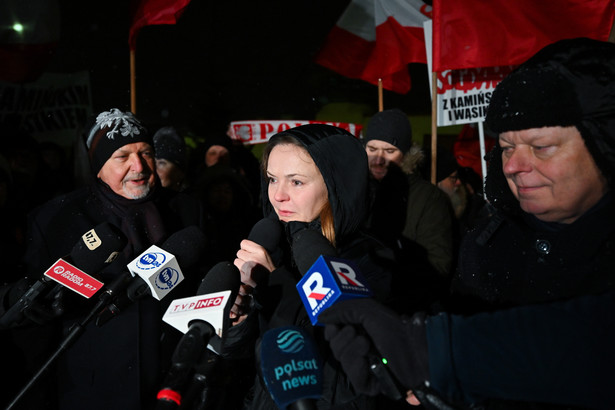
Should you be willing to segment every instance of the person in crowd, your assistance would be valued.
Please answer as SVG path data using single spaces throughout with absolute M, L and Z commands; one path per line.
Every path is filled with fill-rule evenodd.
M 162 186 L 166 188 L 178 191 L 184 191 L 189 185 L 186 172 L 187 166 L 187 150 L 185 141 L 178 133 L 174 127 L 168 126 L 158 129 L 153 136 L 153 140 L 156 158 L 156 171 Z
M 613 193 L 615 169 L 615 44 L 583 38 L 561 40 L 543 48 L 500 82 L 492 95 L 486 118 L 487 126 L 498 135 L 498 143 L 491 152 L 485 189 L 489 200 L 497 211 L 487 223 L 467 234 L 460 250 L 459 268 L 452 285 L 453 298 L 447 312 L 425 318 L 424 313 L 405 319 L 376 304 L 344 302 L 323 313 L 320 319 L 328 324 L 327 333 L 332 349 L 359 391 L 374 393 L 376 386 L 365 367 L 364 352 L 371 342 L 389 361 L 391 370 L 408 394 L 408 401 L 415 404 L 448 403 L 461 408 L 585 408 L 606 409 L 614 407 L 615 329 L 610 323 L 615 311 L 615 220 Z M 370 335 L 354 337 L 353 323 Z
M 463 211 L 463 199 L 459 191 L 461 184 L 458 172 L 459 166 L 452 152 L 444 147 L 438 145 L 436 156 L 436 186 L 444 192 L 449 198 L 453 207 L 455 217 L 458 218 Z M 431 165 L 430 161 L 423 161 L 422 165 L 424 178 L 428 179 L 431 169 Z M 427 149 L 427 157 L 431 159 L 431 152 Z
M 304 327 L 320 346 L 326 346 L 322 337 L 322 328 L 313 327 L 295 286 L 305 273 L 297 262 L 305 252 L 310 252 L 310 246 L 293 246 L 299 235 L 312 234 L 335 250 L 338 256 L 355 263 L 378 300 L 387 303 L 390 293 L 391 275 L 377 251 L 382 247 L 381 243 L 359 232 L 362 222 L 367 213 L 368 171 L 365 151 L 360 141 L 345 130 L 324 124 L 312 124 L 296 127 L 274 135 L 269 141 L 264 151 L 262 165 L 265 179 L 263 191 L 265 218 L 271 218 L 279 229 L 281 237 L 277 245 L 268 244 L 268 251 L 263 245 L 248 239 L 242 241 L 234 263 L 249 279 L 244 278 L 238 301 L 233 311 L 238 320 L 227 336 L 227 349 L 238 350 L 237 345 L 253 346 L 246 349 L 252 352 L 256 337 L 271 329 L 287 325 L 294 325 Z M 376 408 L 374 399 L 357 394 L 350 387 L 337 363 L 333 362 L 329 351 L 325 347 L 321 353 L 324 363 L 324 384 L 323 393 L 317 404 L 319 408 L 354 409 Z M 253 409 L 275 409 L 275 405 L 261 379 L 256 377 L 247 407 Z M 265 274 L 259 278 L 250 276 L 245 268 L 256 264 L 263 268 Z M 251 309 L 246 310 L 245 299 L 252 300 Z
M 239 141 L 235 141 L 225 134 L 214 134 L 206 137 L 204 142 L 198 146 L 194 154 L 194 159 L 193 163 L 195 184 L 194 191 L 202 190 L 203 185 L 208 184 L 211 178 L 210 168 L 225 169 L 236 174 L 238 179 L 249 191 L 252 198 L 252 206 L 260 208 L 259 202 L 260 190 L 260 164 L 258 159 Z
M 471 167 L 461 167 L 452 151 L 439 145 L 436 157 L 436 184 L 449 198 L 455 214 L 454 250 L 458 250 L 460 242 L 466 232 L 490 217 L 490 208 L 482 196 L 482 182 L 480 178 Z M 430 175 L 430 164 L 424 162 L 422 171 L 424 176 Z
M 412 143 L 412 129 L 407 117 L 400 109 L 388 109 L 373 115 L 367 126 L 364 138 L 370 173 L 370 211 L 365 227 L 373 235 L 395 251 L 399 266 L 413 267 L 394 277 L 398 284 L 393 288 L 405 293 L 399 297 L 405 299 L 409 309 L 424 308 L 440 296 L 448 287 L 454 263 L 454 215 L 448 197 L 439 189 L 420 176 L 419 168 L 425 155 L 418 145 Z M 416 289 L 417 293 L 410 298 L 406 292 Z
M 202 201 L 206 216 L 204 229 L 208 238 L 209 252 L 213 259 L 207 264 L 212 266 L 220 260 L 233 260 L 236 252 L 240 245 L 241 240 L 247 237 L 253 225 L 258 221 L 261 214 L 261 206 L 256 206 L 255 201 L 245 179 L 231 168 L 222 164 L 216 164 L 204 170 L 197 184 L 186 192 Z
M 36 281 L 58 258 L 67 256 L 84 233 L 104 222 L 112 223 L 126 237 L 127 243 L 114 260 L 100 272 L 89 272 L 107 284 L 128 271 L 125 266 L 153 244 L 160 246 L 174 233 L 192 225 L 202 229 L 204 223 L 202 206 L 198 201 L 184 194 L 162 188 L 156 175 L 153 137 L 133 114 L 113 108 L 99 114 L 84 136 L 92 174 L 90 184 L 53 200 L 34 210 L 29 216 L 25 261 L 28 277 Z M 149 297 L 130 304 L 106 324 L 98 327 L 91 321 L 80 336 L 52 367 L 51 379 L 38 384 L 46 387 L 31 391 L 20 404 L 28 408 L 27 401 L 38 399 L 36 408 L 83 409 L 140 409 L 153 408 L 165 366 L 170 365 L 170 354 L 180 336 L 176 330 L 163 324 L 161 319 L 166 304 Z M 48 354 L 37 350 L 53 351 L 72 326 L 86 314 L 98 298 L 82 301 L 78 295 L 68 294 L 63 316 L 47 318 L 47 322 L 37 327 L 28 314 L 20 324 L 21 329 L 39 329 L 44 336 L 28 342 L 22 349 L 30 360 L 27 364 L 37 369 Z M 180 283 L 176 291 L 193 294 L 201 277 L 198 267 L 184 269 L 185 283 Z M 45 388 L 54 394 L 51 398 L 44 394 Z M 168 301 L 179 295 L 174 289 Z M 206 246 L 197 244 L 199 251 Z
M 458 219 L 459 225 L 460 239 L 469 231 L 482 224 L 492 216 L 493 208 L 485 199 L 483 191 L 483 181 L 479 174 L 476 173 L 472 167 L 460 167 L 457 172 L 460 183 L 459 191 L 462 193 L 465 205 L 463 211 Z

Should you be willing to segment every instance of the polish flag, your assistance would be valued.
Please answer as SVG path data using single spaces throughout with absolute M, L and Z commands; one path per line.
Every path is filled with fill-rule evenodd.
M 420 0 L 352 0 L 343 14 L 329 34 L 324 45 L 316 58 L 317 63 L 347 77 L 361 79 L 377 86 L 379 77 L 383 83 L 383 88 L 405 95 L 410 89 L 411 83 L 407 63 L 427 63 L 423 27 L 423 22 L 431 18 L 431 7 Z
M 136 7 L 129 33 L 129 44 L 130 50 L 136 50 L 136 38 L 139 30 L 143 27 L 149 25 L 176 24 L 183 13 L 190 0 L 139 0 Z
M 615 0 L 483 0 L 439 0 L 434 2 L 433 33 L 433 68 L 436 72 L 469 68 L 519 65 L 545 46 L 558 40 L 579 37 L 586 37 L 607 42 L 615 17 Z

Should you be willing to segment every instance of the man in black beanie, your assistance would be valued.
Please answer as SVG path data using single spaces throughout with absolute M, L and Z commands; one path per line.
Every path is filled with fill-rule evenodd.
M 401 270 L 396 277 L 397 282 L 393 289 L 399 290 L 400 309 L 407 310 L 423 308 L 441 296 L 448 286 L 453 267 L 453 229 L 454 215 L 448 196 L 422 177 L 418 169 L 424 155 L 418 145 L 412 143 L 412 129 L 407 116 L 400 109 L 389 109 L 377 113 L 370 119 L 363 138 L 367 154 L 370 173 L 370 211 L 366 226 L 370 232 L 394 250 L 397 264 Z
M 200 203 L 187 195 L 162 188 L 155 173 L 154 152 L 151 135 L 134 115 L 114 108 L 99 114 L 84 136 L 93 179 L 90 184 L 49 202 L 30 214 L 25 262 L 29 277 L 36 279 L 59 258 L 68 255 L 84 233 L 106 221 L 120 229 L 128 242 L 115 259 L 100 272 L 87 272 L 108 284 L 127 271 L 125 266 L 153 244 L 160 246 L 174 233 L 192 225 L 203 228 L 203 217 Z M 122 308 L 119 315 L 99 328 L 91 322 L 82 334 L 57 361 L 57 365 L 50 374 L 53 380 L 43 384 L 53 389 L 52 398 L 32 391 L 25 400 L 38 396 L 48 401 L 50 408 L 72 409 L 153 408 L 164 366 L 170 365 L 170 355 L 179 336 L 173 329 L 162 326 L 161 318 L 166 305 L 149 296 Z M 87 312 L 91 306 L 69 293 L 65 313 L 60 317 L 50 319 L 46 326 L 63 334 Z M 169 303 L 176 296 L 193 294 L 201 275 L 182 265 L 185 279 L 168 299 Z M 61 341 L 50 338 L 35 341 L 53 350 Z M 36 328 L 36 323 L 26 320 L 19 325 Z M 42 355 L 33 360 L 34 367 L 46 356 Z M 185 238 L 201 242 L 200 238 Z M 24 355 L 30 353 L 24 345 Z
M 365 361 L 370 346 L 388 359 L 390 369 L 407 393 L 410 404 L 422 403 L 428 408 L 469 408 L 501 409 L 558 408 L 615 409 L 615 349 L 615 327 L 611 324 L 615 313 L 615 207 L 613 196 L 615 161 L 615 44 L 582 38 L 561 40 L 544 48 L 510 74 L 495 88 L 485 120 L 500 140 L 490 154 L 486 186 L 487 196 L 497 212 L 488 222 L 466 235 L 461 247 L 458 269 L 452 285 L 453 298 L 448 305 L 449 312 L 427 317 L 421 313 L 410 318 L 401 318 L 371 301 L 345 301 L 325 311 L 318 319 L 329 324 L 325 331 L 334 352 L 360 392 L 376 392 L 379 388 Z

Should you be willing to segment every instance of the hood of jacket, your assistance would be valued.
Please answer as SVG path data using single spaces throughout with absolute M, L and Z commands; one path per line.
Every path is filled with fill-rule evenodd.
M 309 124 L 286 130 L 271 137 L 270 143 L 284 135 L 289 135 L 298 140 L 307 151 L 322 175 L 328 191 L 328 197 L 332 210 L 336 237 L 340 239 L 351 233 L 355 232 L 362 223 L 367 214 L 368 177 L 369 173 L 367 155 L 361 142 L 350 133 L 340 128 L 323 124 Z M 263 180 L 262 188 L 263 208 L 266 217 L 275 212 L 268 199 L 268 186 L 267 181 Z

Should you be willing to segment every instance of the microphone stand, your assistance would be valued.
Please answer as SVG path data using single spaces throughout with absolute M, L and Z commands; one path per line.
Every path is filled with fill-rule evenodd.
M 29 390 L 40 378 L 43 374 L 60 355 L 70 347 L 85 330 L 86 325 L 98 314 L 100 313 L 113 298 L 117 292 L 121 291 L 128 283 L 131 276 L 122 274 L 112 283 L 105 292 L 101 294 L 98 301 L 89 313 L 80 321 L 72 325 L 68 333 L 57 348 L 14 398 L 5 410 L 11 410 L 15 405 Z

